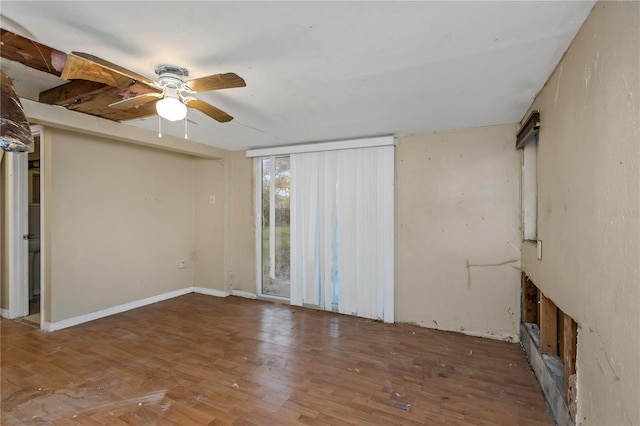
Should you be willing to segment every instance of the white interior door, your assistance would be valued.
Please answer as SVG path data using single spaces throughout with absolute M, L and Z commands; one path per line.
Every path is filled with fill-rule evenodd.
M 8 223 L 9 251 L 8 255 L 9 267 L 9 315 L 11 319 L 25 316 L 29 314 L 28 287 L 28 153 L 5 153 L 7 177 L 5 181 L 7 186 L 6 191 L 9 209 L 8 216 Z

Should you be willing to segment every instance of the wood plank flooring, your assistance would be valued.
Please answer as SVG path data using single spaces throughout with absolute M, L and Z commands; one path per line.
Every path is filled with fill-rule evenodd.
M 1 425 L 133 425 L 270 425 L 285 424 L 335 425 L 498 425 L 553 425 L 540 390 L 519 345 L 421 328 L 405 324 L 392 325 L 331 313 L 233 297 L 223 299 L 193 293 L 184 296 L 49 334 L 15 321 L 1 320 Z

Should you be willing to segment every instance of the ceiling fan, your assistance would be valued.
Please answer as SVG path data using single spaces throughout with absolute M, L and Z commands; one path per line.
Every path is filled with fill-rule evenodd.
M 189 72 L 185 68 L 169 65 L 158 66 L 155 71 L 158 76 L 156 80 L 152 80 L 92 55 L 78 52 L 73 52 L 67 55 L 61 77 L 68 80 L 80 79 L 102 83 L 122 89 L 120 95 L 123 100 L 108 104 L 110 108 L 123 110 L 142 107 L 148 107 L 154 105 L 158 115 L 170 121 L 182 120 L 186 118 L 187 112 L 187 106 L 193 108 L 222 123 L 231 121 L 234 117 L 206 102 L 191 96 L 200 92 L 247 86 L 244 80 L 234 73 L 215 74 L 199 78 L 188 80 Z

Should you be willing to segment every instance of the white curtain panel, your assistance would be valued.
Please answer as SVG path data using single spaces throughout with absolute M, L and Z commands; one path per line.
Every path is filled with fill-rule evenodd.
M 381 146 L 331 151 L 291 154 L 291 303 L 295 305 L 310 305 L 347 314 L 393 322 L 394 210 L 394 146 Z
M 310 154 L 291 155 L 290 165 L 291 181 L 290 189 L 291 193 L 291 211 L 290 224 L 291 228 L 290 241 L 290 267 L 291 281 L 290 303 L 299 306 L 304 304 L 320 306 L 320 254 L 319 239 L 321 231 L 319 221 L 321 198 L 319 193 L 320 185 L 320 175 L 324 165 L 324 153 L 308 153 Z

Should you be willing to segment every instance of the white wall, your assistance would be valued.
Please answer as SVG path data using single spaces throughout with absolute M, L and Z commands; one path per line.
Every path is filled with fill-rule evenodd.
M 468 334 L 518 341 L 520 278 L 520 266 L 519 163 L 515 143 L 516 125 L 504 125 L 458 131 L 416 135 L 399 138 L 396 154 L 396 320 L 433 328 L 458 331 Z
M 535 244 L 525 243 L 522 248 L 523 268 L 535 284 L 563 311 L 578 322 L 577 379 L 578 423 L 596 425 L 640 425 L 640 33 L 640 2 L 598 2 L 555 71 L 531 107 L 540 110 L 538 205 L 538 236 L 542 243 L 542 261 L 537 261 Z

